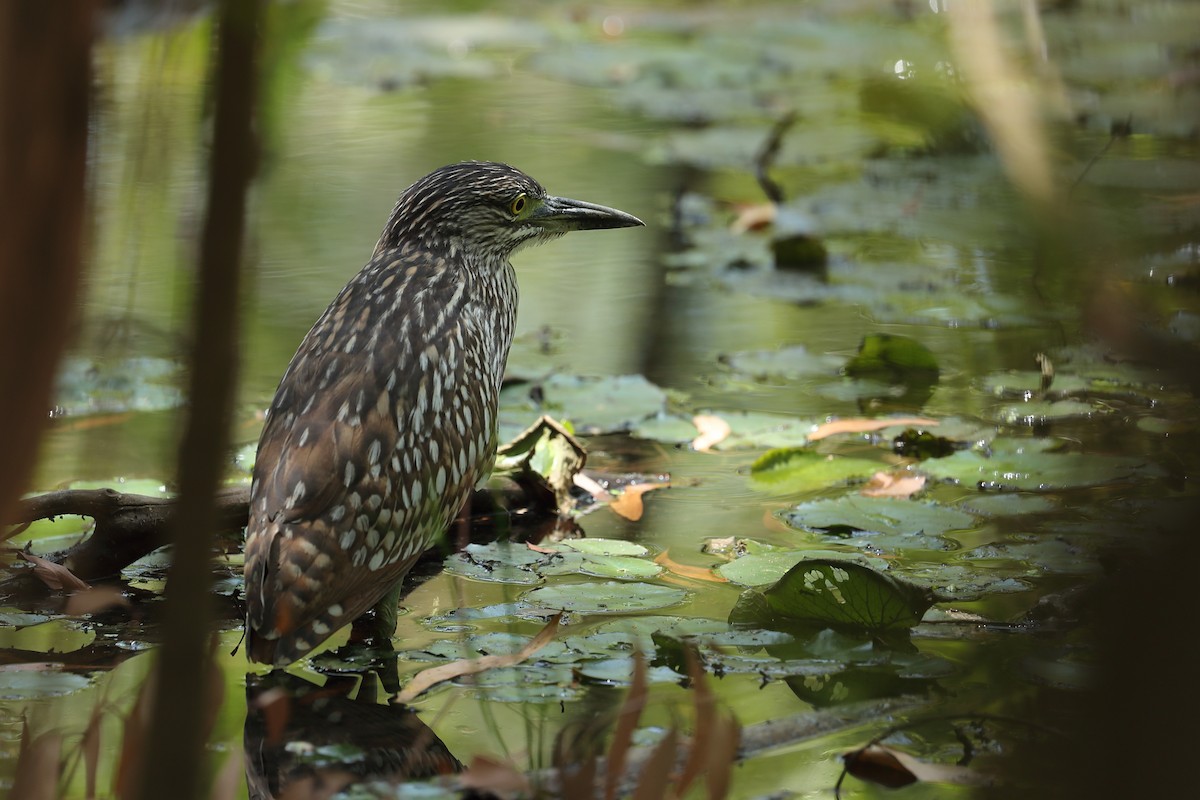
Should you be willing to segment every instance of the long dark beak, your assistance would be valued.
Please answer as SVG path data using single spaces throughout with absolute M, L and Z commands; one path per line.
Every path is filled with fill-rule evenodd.
M 528 219 L 550 231 L 559 232 L 578 230 L 607 229 L 625 227 L 644 226 L 643 222 L 634 216 L 612 208 L 577 200 L 548 195 Z

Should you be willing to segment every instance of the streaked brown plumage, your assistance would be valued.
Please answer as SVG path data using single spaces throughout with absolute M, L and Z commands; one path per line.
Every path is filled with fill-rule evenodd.
M 370 261 L 342 290 L 306 336 L 280 382 L 260 440 L 253 481 L 245 560 L 248 653 L 253 660 L 279 665 L 296 660 L 376 604 L 398 584 L 423 551 L 443 533 L 473 487 L 489 475 L 496 448 L 496 406 L 516 314 L 517 284 L 508 256 L 520 245 L 544 241 L 571 230 L 641 226 L 638 219 L 613 209 L 547 195 L 536 181 L 507 164 L 467 162 L 438 169 L 411 185 L 398 199 Z

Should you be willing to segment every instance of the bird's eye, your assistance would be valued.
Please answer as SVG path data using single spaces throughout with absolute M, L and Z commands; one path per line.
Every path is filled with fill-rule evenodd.
M 510 210 L 513 215 L 518 215 L 526 209 L 527 205 L 527 199 L 525 194 L 520 194 L 510 203 Z

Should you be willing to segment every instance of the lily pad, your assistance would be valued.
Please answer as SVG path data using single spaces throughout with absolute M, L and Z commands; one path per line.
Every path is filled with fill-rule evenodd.
M 539 568 L 541 575 L 581 574 L 625 580 L 642 580 L 654 578 L 662 572 L 662 567 L 650 560 L 628 556 L 612 556 L 568 552 L 555 555 Z
M 55 668 L 33 670 L 29 669 L 0 669 L 0 699 L 11 700 L 24 700 L 66 695 L 76 692 L 90 685 L 90 680 L 85 676 L 70 672 L 65 672 Z
M 937 360 L 927 347 L 913 338 L 891 334 L 871 333 L 862 340 L 858 353 L 845 365 L 845 373 L 851 377 L 885 379 L 895 383 L 903 383 L 914 379 L 929 382 L 936 381 L 939 371 Z
M 1002 490 L 1049 491 L 1092 486 L 1132 479 L 1143 479 L 1162 475 L 1162 469 L 1146 459 L 1126 456 L 1054 452 L 1053 448 L 1061 447 L 1064 443 L 1053 440 L 1002 438 L 993 441 L 989 452 L 978 450 L 961 451 L 949 457 L 922 462 L 920 469 L 932 478 L 948 480 L 988 490 Z
M 790 622 L 840 627 L 868 631 L 909 629 L 919 623 L 924 613 L 933 603 L 931 592 L 854 562 L 814 559 L 800 562 L 771 587 L 760 593 L 752 589 L 747 594 L 761 594 L 761 600 L 738 605 L 752 610 L 752 616 L 765 616 L 764 625 L 772 619 Z
M 58 376 L 56 401 L 59 414 L 72 415 L 134 411 L 153 411 L 175 408 L 183 404 L 183 393 L 178 385 L 182 375 L 181 365 L 173 360 L 149 357 L 130 358 L 113 360 L 69 357 L 64 362 Z
M 777 491 L 797 492 L 824 488 L 854 479 L 865 479 L 880 469 L 882 465 L 879 461 L 818 453 L 810 448 L 790 447 L 771 450 L 759 457 L 751 466 L 751 483 L 759 488 Z
M 589 583 L 559 584 L 537 588 L 525 593 L 522 598 L 524 602 L 544 607 L 589 614 L 621 614 L 665 608 L 681 603 L 687 596 L 687 592 L 677 588 L 637 582 L 630 583 L 610 581 L 603 583 Z
M 486 545 L 470 544 L 461 552 L 452 554 L 445 559 L 444 566 L 447 573 L 486 582 L 521 585 L 533 585 L 541 583 L 543 579 L 536 569 L 545 557 L 523 545 L 504 542 L 494 542 Z
M 848 495 L 843 497 L 800 504 L 783 514 L 783 519 L 792 527 L 823 533 L 844 534 L 855 532 L 894 532 L 933 535 L 970 528 L 976 523 L 972 515 L 956 509 L 932 503 L 891 498 L 877 498 Z
M 721 360 L 731 369 L 755 379 L 761 380 L 771 378 L 793 378 L 812 375 L 826 375 L 832 377 L 837 375 L 845 360 L 840 357 L 810 353 L 804 346 L 793 346 L 774 350 L 750 351 L 723 356 Z
M 599 377 L 586 377 L 556 374 L 539 383 L 512 385 L 501 391 L 501 416 L 526 420 L 538 414 L 545 414 L 571 422 L 578 433 L 592 435 L 630 430 L 638 423 L 662 413 L 665 409 L 667 397 L 665 392 L 639 375 Z
M 1042 401 L 1034 400 L 1029 402 L 1004 405 L 994 411 L 993 415 L 999 422 L 1010 425 L 1023 425 L 1030 426 L 1042 424 L 1050 421 L 1089 417 L 1101 413 L 1109 413 L 1111 409 L 1095 404 L 1074 400 Z
M 800 562 L 809 559 L 820 559 L 830 561 L 851 561 L 879 569 L 888 569 L 886 560 L 865 556 L 856 552 L 809 548 L 805 549 L 775 549 L 765 552 L 748 554 L 718 567 L 716 572 L 731 583 L 749 587 L 759 587 L 775 583 Z
M 578 539 L 564 540 L 557 543 L 557 547 L 566 547 L 584 554 L 607 556 L 644 556 L 648 554 L 648 549 L 642 545 L 624 540 L 597 538 Z

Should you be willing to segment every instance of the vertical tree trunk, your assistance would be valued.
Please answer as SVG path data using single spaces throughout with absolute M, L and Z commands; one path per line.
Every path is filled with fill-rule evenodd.
M 261 0 L 221 0 L 215 30 L 215 113 L 205 221 L 201 244 L 199 280 L 194 308 L 188 418 L 180 452 L 179 471 L 180 500 L 173 527 L 174 552 L 166 586 L 164 636 L 159 658 L 148 748 L 145 752 L 139 796 L 148 800 L 168 797 L 182 799 L 204 797 L 203 750 L 209 698 L 209 639 L 211 628 L 210 557 L 218 520 L 214 498 L 224 472 L 237 364 L 238 293 L 248 191 L 257 151 L 252 126 L 258 84 L 257 51 L 263 12 Z

